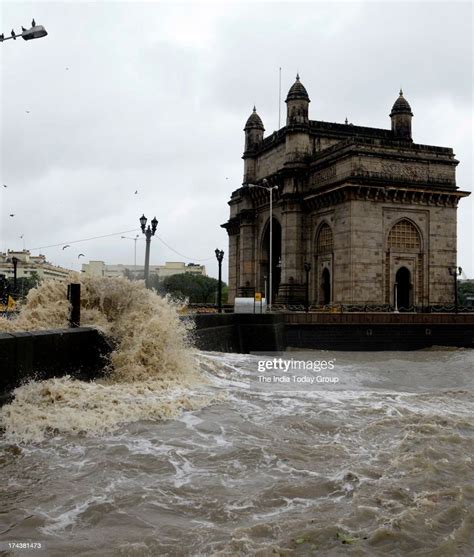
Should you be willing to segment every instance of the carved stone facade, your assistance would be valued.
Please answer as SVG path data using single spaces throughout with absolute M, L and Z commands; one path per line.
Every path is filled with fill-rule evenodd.
M 305 301 L 306 285 L 305 262 L 311 265 L 308 284 L 310 303 L 316 305 L 340 304 L 389 305 L 403 308 L 450 304 L 453 300 L 453 280 L 447 269 L 456 265 L 456 212 L 459 199 L 470 194 L 456 187 L 455 169 L 458 163 L 451 148 L 422 145 L 413 142 L 411 129 L 412 111 L 401 90 L 390 114 L 391 130 L 309 120 L 308 111 L 310 99 L 298 76 L 287 96 L 287 125 L 265 138 L 263 124 L 255 109 L 245 125 L 244 184 L 230 196 L 230 220 L 223 225 L 229 233 L 229 286 L 230 302 L 237 296 L 251 296 L 255 292 L 268 290 L 269 266 L 272 260 L 272 290 L 274 303 L 301 303 Z M 271 259 L 269 245 L 270 194 L 273 201 L 273 242 Z

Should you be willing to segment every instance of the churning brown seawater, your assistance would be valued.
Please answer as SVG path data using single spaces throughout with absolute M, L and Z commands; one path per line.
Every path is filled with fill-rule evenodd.
M 335 360 L 335 369 L 322 375 L 337 377 L 340 383 L 290 389 L 261 387 L 255 380 L 262 356 L 195 352 L 185 344 L 186 331 L 177 318 L 176 307 L 145 291 L 141 286 L 120 281 L 116 284 L 89 283 L 87 299 L 95 321 L 117 341 L 116 365 L 105 380 L 89 384 L 64 378 L 20 387 L 14 402 L 1 410 L 3 433 L 0 442 L 1 495 L 0 538 L 5 555 L 98 556 L 271 556 L 275 555 L 360 556 L 474 556 L 474 401 L 474 351 L 466 350 L 371 353 L 312 352 L 305 355 L 310 360 Z M 41 542 L 44 550 L 8 552 L 7 542 Z M 138 326 L 141 310 L 153 321 L 134 332 L 127 320 Z M 62 317 L 49 317 L 50 326 L 60 326 Z M 49 305 L 57 298 L 49 291 Z

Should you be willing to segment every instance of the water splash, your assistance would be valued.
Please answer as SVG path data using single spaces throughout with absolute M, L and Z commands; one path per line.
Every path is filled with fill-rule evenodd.
M 0 410 L 0 425 L 11 440 L 40 441 L 48 434 L 97 434 L 112 430 L 120 424 L 145 419 L 160 419 L 177 416 L 183 409 L 194 409 L 208 403 L 209 397 L 192 396 L 190 390 L 206 382 L 196 362 L 190 341 L 191 323 L 180 320 L 178 312 L 181 306 L 146 289 L 143 283 L 120 278 L 98 278 L 77 276 L 73 279 L 81 284 L 81 325 L 95 326 L 111 339 L 115 347 L 111 355 L 106 378 L 92 383 L 86 383 L 66 377 L 30 383 L 15 390 L 15 400 Z M 14 320 L 0 319 L 0 330 L 10 331 L 64 328 L 68 326 L 69 305 L 65 295 L 65 284 L 48 281 L 30 292 L 18 318 Z

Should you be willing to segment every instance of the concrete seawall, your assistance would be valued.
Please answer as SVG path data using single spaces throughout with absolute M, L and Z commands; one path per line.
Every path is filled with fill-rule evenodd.
M 254 351 L 278 351 L 284 349 L 285 343 L 285 322 L 283 314 L 197 314 L 188 318 L 194 319 L 196 326 L 194 336 L 195 345 L 202 350 L 243 353 L 248 353 Z
M 0 402 L 6 400 L 13 389 L 30 379 L 46 379 L 59 376 L 69 375 L 83 379 L 92 379 L 100 375 L 107 361 L 107 357 L 111 350 L 111 346 L 105 337 L 94 328 L 84 327 L 58 330 L 29 332 L 0 333 Z
M 247 314 L 230 314 L 226 315 L 204 314 L 195 316 L 196 322 L 196 346 L 201 349 L 208 350 L 246 353 L 256 351 L 282 351 L 289 347 L 304 349 L 348 350 L 355 351 L 411 350 L 439 346 L 474 348 L 474 314 L 377 314 L 365 313 L 349 314 L 288 313 L 259 315 Z

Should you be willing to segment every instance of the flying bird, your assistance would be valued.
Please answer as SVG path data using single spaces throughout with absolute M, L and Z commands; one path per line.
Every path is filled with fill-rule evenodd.
M 9 187 L 5 184 L 3 184 L 3 187 L 5 188 Z
M 228 177 L 224 178 L 227 180 L 230 178 Z
M 133 193 L 138 194 L 138 190 L 137 190 Z
M 15 214 L 11 214 L 8 216 L 13 217 L 15 216 Z
M 84 254 L 82 253 L 78 255 L 78 259 L 82 256 L 84 256 Z
M 31 112 L 29 110 L 25 110 L 25 112 L 29 114 Z
M 63 250 L 67 248 L 71 246 L 70 245 L 66 245 L 62 247 L 62 251 Z
M 69 67 L 66 67 L 65 70 L 68 71 L 69 69 Z
M 36 20 L 32 19 L 32 27 L 35 27 L 36 25 L 35 21 Z

